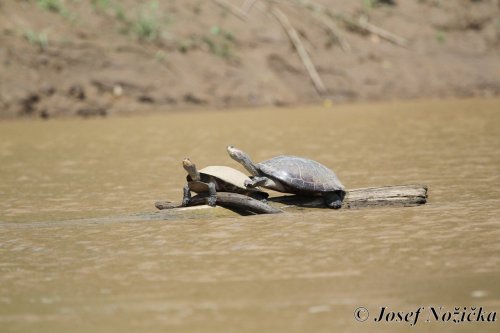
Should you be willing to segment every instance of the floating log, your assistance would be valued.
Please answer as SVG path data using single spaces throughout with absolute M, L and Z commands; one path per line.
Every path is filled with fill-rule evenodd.
M 234 209 L 259 214 L 268 214 L 283 213 L 281 209 L 271 206 L 261 201 L 252 198 L 248 196 L 235 193 L 223 192 L 217 192 L 217 204 L 226 208 Z M 208 194 L 199 194 L 193 197 L 192 197 L 188 206 L 192 206 L 205 205 L 207 200 Z M 154 205 L 159 209 L 183 209 L 182 205 L 173 203 L 168 201 L 166 202 L 158 202 Z
M 348 190 L 342 204 L 342 209 L 348 209 L 368 207 L 395 206 L 404 207 L 421 205 L 426 203 L 427 199 L 427 187 L 424 185 L 398 185 L 396 186 L 390 186 L 363 188 Z M 284 196 L 269 198 L 270 201 L 288 205 L 313 208 L 326 208 L 323 199 L 319 197 L 310 197 L 295 195 Z
M 423 185 L 397 185 L 395 186 L 373 187 L 348 190 L 342 204 L 342 209 L 351 209 L 367 207 L 405 207 L 422 205 L 426 203 L 427 199 L 427 186 Z M 290 195 L 274 197 L 268 199 L 268 204 L 262 202 L 246 196 L 234 193 L 219 192 L 217 195 L 217 204 L 224 207 L 245 211 L 258 214 L 280 213 L 284 211 L 292 211 L 298 207 L 315 208 L 326 208 L 322 197 L 310 197 L 298 195 Z M 178 204 L 170 202 L 158 202 L 154 205 L 159 209 L 173 209 L 178 210 L 189 209 Z M 206 195 L 200 194 L 193 197 L 190 206 L 205 205 L 206 201 Z M 206 208 L 211 208 L 208 206 L 202 206 Z

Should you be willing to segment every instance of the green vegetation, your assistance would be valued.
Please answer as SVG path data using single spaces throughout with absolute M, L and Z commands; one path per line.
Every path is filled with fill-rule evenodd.
M 57 13 L 62 13 L 66 11 L 66 10 L 61 1 L 59 0 L 37 0 L 38 6 L 43 9 Z
M 125 7 L 117 0 L 91 0 L 92 7 L 96 14 L 103 15 L 116 20 L 117 30 L 125 35 L 134 36 L 143 41 L 152 42 L 157 42 L 161 37 L 165 35 L 166 27 L 169 23 L 169 19 L 163 15 L 160 9 L 160 2 L 155 0 L 142 2 L 138 5 Z M 217 25 L 213 25 L 210 30 L 201 35 L 196 35 L 183 39 L 174 40 L 177 46 L 178 51 L 182 53 L 186 53 L 193 49 L 203 49 L 223 59 L 235 59 L 234 48 L 236 41 L 233 33 L 223 29 Z M 69 11 L 65 8 L 63 0 L 37 0 L 38 6 L 43 9 L 52 12 L 60 14 L 64 16 L 69 16 Z M 42 48 L 47 47 L 47 39 L 45 34 L 37 34 L 31 31 L 25 34 L 26 38 L 30 43 L 38 45 Z M 201 13 L 202 1 L 197 1 L 192 9 L 195 14 Z M 157 59 L 164 59 L 164 54 L 158 54 Z
M 109 14 L 110 11 L 113 11 L 113 13 L 116 19 L 122 22 L 126 22 L 129 20 L 128 19 L 125 12 L 123 8 L 120 4 L 113 2 L 109 0 L 92 0 L 92 5 L 94 9 L 98 12 L 103 12 L 101 13 Z
M 160 27 L 159 20 L 157 14 L 159 5 L 157 1 L 152 1 L 147 5 L 142 8 L 137 19 L 133 25 L 133 30 L 137 36 L 141 39 L 145 40 L 152 41 L 156 40 L 160 35 Z
M 196 39 L 194 38 L 187 38 L 189 39 L 185 39 L 178 41 L 178 51 L 184 54 L 188 52 L 191 49 L 196 48 L 197 44 Z
M 40 8 L 44 10 L 59 14 L 63 16 L 65 18 L 72 22 L 76 22 L 76 16 L 70 13 L 70 11 L 66 8 L 61 0 L 37 0 L 37 3 Z
M 442 0 L 418 0 L 419 3 L 427 3 L 431 5 L 431 6 L 440 7 L 442 6 Z
M 162 35 L 162 21 L 159 15 L 159 1 L 151 1 L 136 9 L 136 14 L 134 19 L 132 15 L 129 16 L 124 9 L 119 3 L 109 0 L 92 0 L 93 9 L 101 13 L 112 16 L 124 25 L 118 30 L 125 34 L 131 34 L 136 36 L 140 39 L 152 42 L 157 40 Z
M 128 20 L 125 12 L 123 8 L 119 5 L 115 5 L 114 8 L 114 14 L 115 18 L 122 22 L 127 22 Z
M 235 44 L 236 40 L 232 32 L 224 30 L 218 26 L 215 25 L 211 27 L 210 32 L 200 36 L 195 35 L 177 42 L 178 51 L 182 53 L 186 53 L 193 49 L 205 49 L 215 55 L 224 59 L 237 59 L 233 51 L 233 47 Z
M 31 30 L 29 30 L 24 32 L 24 36 L 25 38 L 30 44 L 38 46 L 41 49 L 46 49 L 48 45 L 48 38 L 46 34 L 47 33 L 41 32 L 38 33 Z
M 92 0 L 92 6 L 93 6 L 95 10 L 102 11 L 106 11 L 110 8 L 111 4 L 112 3 L 108 0 Z
M 442 30 L 438 30 L 436 33 L 436 39 L 440 44 L 444 44 L 446 41 L 446 36 L 444 31 Z
M 234 44 L 235 40 L 234 35 L 230 32 L 226 31 L 222 29 L 218 26 L 212 26 L 209 35 L 202 36 L 202 41 L 208 48 L 211 53 L 222 58 L 233 58 L 234 56 L 231 48 Z
M 158 50 L 155 54 L 155 58 L 156 60 L 161 62 L 162 61 L 166 59 L 167 57 L 166 53 L 164 51 L 160 50 Z

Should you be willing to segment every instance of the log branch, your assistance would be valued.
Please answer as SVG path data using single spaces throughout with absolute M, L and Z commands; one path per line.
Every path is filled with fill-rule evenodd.
M 342 209 L 353 209 L 367 207 L 408 207 L 421 205 L 427 203 L 427 187 L 424 185 L 399 185 L 391 186 L 363 188 L 348 190 L 343 201 Z M 269 198 L 268 204 L 259 201 L 244 195 L 224 192 L 217 192 L 217 204 L 224 207 L 246 211 L 258 214 L 272 214 L 296 210 L 296 207 L 317 208 L 326 208 L 323 198 L 319 197 L 309 197 L 297 195 L 288 195 Z M 154 205 L 159 209 L 168 209 L 183 210 L 188 209 L 178 204 L 172 202 L 158 202 Z M 206 201 L 207 195 L 200 194 L 192 198 L 190 206 L 205 205 Z M 201 206 L 205 208 L 211 208 L 208 206 Z
M 343 209 L 347 209 L 368 207 L 397 206 L 402 207 L 415 206 L 425 204 L 427 200 L 427 187 L 424 185 L 400 185 L 396 186 L 375 187 L 354 189 L 347 191 L 342 206 Z M 313 208 L 326 208 L 323 199 L 318 197 L 307 197 L 294 195 L 284 196 L 271 198 L 268 200 L 283 204 Z
M 226 208 L 231 208 L 250 212 L 258 214 L 271 214 L 282 213 L 282 210 L 247 196 L 235 193 L 223 192 L 217 192 L 217 199 L 216 204 Z M 189 206 L 205 205 L 207 201 L 208 195 L 206 194 L 199 194 L 191 198 Z M 154 205 L 159 209 L 172 209 L 177 208 L 182 209 L 181 204 L 177 204 L 170 202 L 158 202 Z

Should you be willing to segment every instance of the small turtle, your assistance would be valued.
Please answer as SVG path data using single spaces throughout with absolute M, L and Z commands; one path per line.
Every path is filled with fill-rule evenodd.
M 225 166 L 208 166 L 198 171 L 194 163 L 191 162 L 189 158 L 183 159 L 183 167 L 189 173 L 186 178 L 188 182 L 183 191 L 183 195 L 182 206 L 187 206 L 191 199 L 191 191 L 198 193 L 208 192 L 209 196 L 207 202 L 212 207 L 216 206 L 216 192 L 232 192 L 247 195 L 258 200 L 264 200 L 268 197 L 268 193 L 262 191 L 257 187 L 246 187 L 245 182 L 251 179 L 238 170 Z
M 327 206 L 336 209 L 340 208 L 345 194 L 344 187 L 334 172 L 325 166 L 313 160 L 294 156 L 287 156 L 281 155 L 257 164 L 253 163 L 248 155 L 242 151 L 232 146 L 228 146 L 227 150 L 231 158 L 243 165 L 253 176 L 250 181 L 245 181 L 245 186 L 252 188 L 258 186 L 285 193 L 291 193 L 312 196 L 319 196 L 323 197 Z

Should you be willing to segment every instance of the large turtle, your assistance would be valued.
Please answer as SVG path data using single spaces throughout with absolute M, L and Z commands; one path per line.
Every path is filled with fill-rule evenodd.
M 268 197 L 268 193 L 262 191 L 257 187 L 245 187 L 245 181 L 250 181 L 250 178 L 238 170 L 225 166 L 208 166 L 198 171 L 194 163 L 191 162 L 189 158 L 183 159 L 183 167 L 189 174 L 186 178 L 188 182 L 183 191 L 183 195 L 182 206 L 187 206 L 191 199 L 191 191 L 198 193 L 209 193 L 207 204 L 214 207 L 216 204 L 216 192 L 232 192 L 246 195 L 259 200 L 263 200 Z
M 291 193 L 312 196 L 323 196 L 326 206 L 336 209 L 340 208 L 345 194 L 344 187 L 334 172 L 325 166 L 313 160 L 294 156 L 289 156 L 281 155 L 257 164 L 253 163 L 248 155 L 242 151 L 232 146 L 228 146 L 227 150 L 231 158 L 243 165 L 253 176 L 251 180 L 245 182 L 245 186 L 252 188 L 258 186 L 285 193 Z

